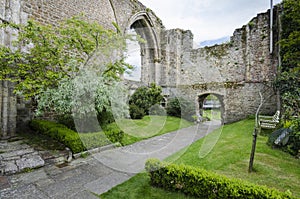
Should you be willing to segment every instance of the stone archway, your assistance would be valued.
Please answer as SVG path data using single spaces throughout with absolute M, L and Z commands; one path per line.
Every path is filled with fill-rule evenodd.
M 156 32 L 155 32 L 153 23 L 151 19 L 146 12 L 143 11 L 138 13 L 131 17 L 127 26 L 127 31 L 134 28 L 135 32 L 146 42 L 140 42 L 141 68 L 141 82 L 145 84 L 149 84 L 153 82 L 159 85 L 160 73 L 160 69 L 157 60 L 159 60 L 160 54 L 160 50 L 159 46 Z
M 220 94 L 216 93 L 205 93 L 197 96 L 197 102 L 196 106 L 197 112 L 199 112 L 203 117 L 203 111 L 205 108 L 205 102 L 206 98 L 210 95 L 215 96 L 219 103 L 219 106 L 218 105 L 218 103 L 216 103 L 212 104 L 212 107 L 207 107 L 209 108 L 213 108 L 220 109 L 221 119 L 222 124 L 223 124 L 225 120 L 224 119 L 225 111 L 224 96 Z M 216 104 L 217 106 L 215 106 Z

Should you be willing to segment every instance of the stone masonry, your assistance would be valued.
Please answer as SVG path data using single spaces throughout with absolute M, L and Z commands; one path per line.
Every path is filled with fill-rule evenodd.
M 269 17 L 269 12 L 259 14 L 241 28 L 235 30 L 229 43 L 197 49 L 193 49 L 193 35 L 191 31 L 178 29 L 166 30 L 160 20 L 153 11 L 136 0 L 6 0 L 0 0 L 0 22 L 26 23 L 27 19 L 35 19 L 42 23 L 55 25 L 62 20 L 76 15 L 83 14 L 87 20 L 96 21 L 108 29 L 115 29 L 111 22 L 117 23 L 125 34 L 129 29 L 133 29 L 148 42 L 140 45 L 141 54 L 142 72 L 141 82 L 131 82 L 134 88 L 138 85 L 148 85 L 152 82 L 162 85 L 165 96 L 181 95 L 189 98 L 195 102 L 195 110 L 200 109 L 198 101 L 208 94 L 214 94 L 220 99 L 222 106 L 223 123 L 232 122 L 245 117 L 250 114 L 254 114 L 259 104 L 259 92 L 261 92 L 266 100 L 262 112 L 267 114 L 275 112 L 277 108 L 277 99 L 270 83 L 275 79 L 278 62 L 278 49 L 276 45 L 278 40 L 280 7 L 275 7 L 274 16 L 275 21 L 273 41 L 275 48 L 273 54 L 269 53 L 270 30 Z M 22 100 L 17 99 L 13 94 L 13 84 L 6 82 L 0 82 L 0 122 L 1 126 L 0 137 L 3 138 L 13 136 L 17 128 L 25 122 L 30 120 L 29 110 Z M 0 29 L 0 44 L 13 48 L 12 43 L 15 37 L 16 30 L 10 29 Z

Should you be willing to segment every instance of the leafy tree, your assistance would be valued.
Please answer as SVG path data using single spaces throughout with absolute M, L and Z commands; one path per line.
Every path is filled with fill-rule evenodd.
M 0 79 L 12 81 L 16 83 L 15 88 L 15 92 L 22 94 L 24 97 L 29 98 L 36 96 L 48 88 L 56 88 L 59 84 L 61 80 L 68 78 L 74 78 L 82 68 L 87 68 L 92 69 L 95 73 L 116 79 L 130 66 L 124 62 L 124 58 L 121 53 L 126 50 L 126 37 L 118 31 L 106 30 L 96 22 L 88 22 L 83 20 L 83 16 L 77 16 L 62 22 L 56 26 L 48 25 L 43 25 L 31 20 L 25 25 L 5 24 L 1 24 L 2 28 L 9 28 L 9 26 L 18 29 L 18 37 L 14 44 L 16 48 L 12 49 L 6 46 L 0 46 Z M 91 66 L 92 59 L 100 60 L 104 66 L 100 67 L 96 64 Z
M 93 118 L 102 117 L 104 112 L 117 118 L 129 115 L 126 102 L 127 96 L 127 91 L 124 86 L 120 83 L 120 75 L 124 73 L 127 69 L 132 67 L 124 61 L 124 53 L 126 49 L 126 39 L 132 39 L 132 35 L 123 35 L 117 25 L 115 25 L 117 31 L 107 30 L 95 22 L 88 22 L 83 20 L 83 16 L 77 16 L 66 20 L 55 26 L 47 25 L 43 25 L 31 20 L 25 25 L 6 24 L 2 24 L 2 28 L 9 28 L 9 26 L 19 30 L 18 38 L 15 42 L 16 47 L 12 49 L 5 46 L 0 46 L 0 79 L 15 82 L 15 92 L 27 98 L 33 99 L 38 102 L 37 109 L 37 114 L 41 114 L 45 112 L 50 112 L 57 116 L 70 115 L 84 128 L 85 119 L 91 120 Z M 72 127 L 74 125 L 73 121 L 67 121 Z
M 149 114 L 149 111 L 152 105 L 159 104 L 163 98 L 162 94 L 161 96 L 162 91 L 161 87 L 156 85 L 155 83 L 151 83 L 150 87 L 143 86 L 143 87 L 138 88 L 130 98 L 129 102 L 130 108 L 131 106 L 130 113 L 131 117 L 135 119 L 142 118 L 144 115 Z M 134 117 L 138 115 L 138 118 Z

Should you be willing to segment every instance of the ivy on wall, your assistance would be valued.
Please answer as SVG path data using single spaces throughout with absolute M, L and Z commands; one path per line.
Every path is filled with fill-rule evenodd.
M 276 83 L 276 85 L 279 90 L 281 95 L 282 105 L 284 112 L 284 117 L 288 118 L 291 116 L 300 116 L 300 52 L 300 5 L 298 0 L 283 0 L 283 14 L 281 18 L 282 26 L 281 38 L 280 43 L 281 49 L 280 53 L 282 60 L 278 77 Z

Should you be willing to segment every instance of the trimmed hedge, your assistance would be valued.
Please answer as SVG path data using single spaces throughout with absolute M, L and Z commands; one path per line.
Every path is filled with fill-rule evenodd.
M 52 138 L 57 140 L 65 145 L 71 149 L 73 153 L 78 153 L 86 150 L 86 148 L 82 142 L 77 132 L 74 131 L 69 129 L 65 126 L 51 121 L 36 120 L 32 120 L 30 124 L 33 129 Z
M 99 147 L 107 145 L 111 143 L 103 132 L 89 133 L 81 133 L 80 135 L 76 132 L 72 130 L 61 124 L 56 123 L 56 122 L 40 120 L 32 120 L 30 124 L 32 128 L 38 132 L 48 136 L 62 143 L 66 146 L 71 149 L 73 153 L 77 153 L 85 151 L 88 149 Z
M 234 179 L 230 179 L 224 176 L 220 175 L 198 168 L 182 165 L 170 164 L 165 162 L 161 162 L 156 159 L 148 159 L 145 165 L 145 170 L 149 173 L 151 180 L 151 185 L 159 187 L 173 191 L 179 191 L 192 196 L 203 198 L 225 198 L 270 199 L 274 199 L 293 198 L 290 194 L 284 193 L 277 190 L 249 183 L 245 181 Z

